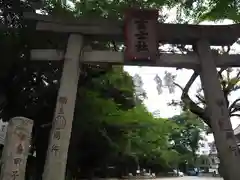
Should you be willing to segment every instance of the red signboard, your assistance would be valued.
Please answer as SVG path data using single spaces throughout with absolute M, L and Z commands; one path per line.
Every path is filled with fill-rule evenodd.
M 156 10 L 150 10 L 134 9 L 130 9 L 126 11 L 125 18 L 125 41 L 126 49 L 125 54 L 126 60 L 138 60 L 142 61 L 149 60 L 155 60 L 157 56 L 158 52 L 157 26 L 158 11 Z

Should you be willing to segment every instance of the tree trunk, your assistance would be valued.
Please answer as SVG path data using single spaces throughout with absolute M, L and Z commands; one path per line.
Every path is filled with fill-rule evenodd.
M 226 177 L 230 180 L 240 180 L 240 173 L 239 169 L 240 165 L 240 155 L 236 141 L 231 124 L 228 110 L 224 96 L 218 77 L 215 63 L 210 48 L 210 44 L 205 40 L 200 40 L 197 44 L 197 51 L 199 58 L 201 66 L 201 72 L 200 74 L 205 96 L 206 101 L 211 125 L 213 132 L 218 153 L 219 153 L 220 160 L 224 167 L 226 171 Z

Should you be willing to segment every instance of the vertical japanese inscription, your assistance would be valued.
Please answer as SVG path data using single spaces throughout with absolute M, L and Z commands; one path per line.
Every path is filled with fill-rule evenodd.
M 12 179 L 12 180 L 16 180 L 19 175 L 19 171 L 17 170 L 13 170 L 11 175 Z
M 14 160 L 13 160 L 15 165 L 19 166 L 22 162 L 22 158 L 17 157 L 19 158 L 14 158 Z
M 236 156 L 239 156 L 239 150 L 238 146 L 235 146 L 229 145 L 229 148 L 231 152 L 234 152 L 232 153 Z
M 63 108 L 64 104 L 68 103 L 67 102 L 67 98 L 65 97 L 59 97 L 59 100 L 58 100 L 60 104 L 60 108 L 58 114 L 64 114 L 64 108 L 63 110 L 64 106 Z
M 56 130 L 64 129 L 66 125 L 66 120 L 64 116 L 65 115 L 57 115 L 55 118 L 55 126 Z
M 137 52 L 149 52 L 149 49 L 147 41 L 146 43 L 148 36 L 147 27 L 148 21 L 145 19 L 138 19 L 134 21 L 136 25 L 136 27 L 138 31 L 135 35 L 136 39 L 137 39 L 136 42 L 135 47 Z
M 61 134 L 59 130 L 56 130 L 54 133 L 54 138 L 58 140 L 60 140 Z
M 22 144 L 21 143 L 17 145 L 16 153 L 18 154 L 22 154 L 24 150 L 24 148 Z
M 239 150 L 237 145 L 236 144 L 234 133 L 230 122 L 227 122 L 226 118 L 225 120 L 225 116 L 230 116 L 227 114 L 225 114 L 226 108 L 224 107 L 225 105 L 225 100 L 223 99 L 217 99 L 216 102 L 217 105 L 220 109 L 220 119 L 218 119 L 218 124 L 220 129 L 225 135 L 225 137 L 228 142 L 229 146 L 228 146 L 230 151 L 235 155 L 233 156 L 239 156 Z
M 54 144 L 51 149 L 51 152 L 54 153 L 55 156 L 57 156 L 59 151 L 60 146 Z
M 61 138 L 61 130 L 63 130 L 65 128 L 66 124 L 66 120 L 64 112 L 64 105 L 68 104 L 67 103 L 67 97 L 59 97 L 58 99 L 59 105 L 59 109 L 56 116 L 54 120 L 55 129 L 53 133 L 53 137 L 55 141 L 56 139 L 58 142 Z M 55 142 L 51 148 L 51 152 L 55 155 L 53 156 L 58 156 L 60 148 L 60 147 L 56 141 Z
M 221 116 L 219 120 L 218 118 L 218 123 L 220 130 L 225 131 L 225 132 L 228 131 L 228 132 L 231 131 L 231 126 L 230 128 L 225 119 L 224 105 L 225 105 L 224 99 L 218 99 L 216 100 L 216 104 L 220 109 L 220 116 Z
M 20 133 L 19 131 L 18 136 L 20 140 L 20 141 L 24 141 L 27 137 L 26 134 L 25 134 L 21 132 Z
M 67 98 L 65 97 L 59 97 L 59 111 L 57 113 L 56 118 L 55 116 L 54 122 L 56 130 L 60 130 L 65 128 L 66 124 L 66 120 L 64 114 L 64 106 L 67 102 Z M 59 137 L 61 136 L 56 136 Z
M 126 12 L 125 17 L 125 32 L 126 48 L 126 52 L 125 50 L 127 61 L 132 60 L 138 60 L 142 61 L 149 60 L 155 60 L 157 56 L 158 52 L 157 28 L 156 23 L 157 25 L 158 11 L 150 9 L 145 10 L 141 9 L 130 9 Z

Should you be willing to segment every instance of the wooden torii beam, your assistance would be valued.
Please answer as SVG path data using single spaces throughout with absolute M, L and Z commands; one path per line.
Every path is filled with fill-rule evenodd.
M 238 168 L 240 165 L 240 155 L 234 137 L 226 104 L 217 74 L 216 67 L 240 67 L 240 62 L 239 55 L 216 55 L 210 50 L 210 46 L 221 46 L 232 45 L 240 36 L 240 25 L 209 26 L 197 25 L 175 24 L 167 24 L 157 23 L 158 38 L 158 42 L 168 44 L 187 44 L 194 45 L 195 49 L 195 53 L 182 55 L 178 54 L 161 54 L 155 62 L 150 61 L 142 63 L 135 61 L 130 62 L 124 61 L 124 57 L 123 53 L 117 52 L 95 51 L 84 51 L 83 40 L 85 38 L 93 40 L 108 40 L 122 42 L 124 41 L 123 34 L 123 22 L 119 21 L 111 21 L 104 19 L 88 19 L 82 18 L 78 20 L 74 19 L 59 19 L 54 17 L 34 14 L 24 13 L 25 20 L 32 20 L 36 21 L 36 30 L 44 32 L 66 33 L 70 34 L 66 54 L 61 50 L 50 49 L 46 50 L 32 50 L 31 55 L 32 59 L 39 60 L 59 60 L 64 59 L 64 65 L 55 113 L 46 163 L 43 180 L 54 180 L 52 179 L 64 180 L 67 155 L 73 117 L 76 96 L 78 75 L 79 75 L 79 63 L 108 63 L 130 65 L 143 65 L 169 67 L 188 68 L 193 69 L 197 68 L 201 69 L 200 75 L 203 86 L 207 104 L 209 111 L 210 120 L 218 150 L 221 156 L 225 156 L 227 160 L 223 163 L 228 173 L 229 180 L 239 180 L 240 176 L 240 172 Z
M 36 29 L 42 31 L 50 31 L 58 33 L 78 33 L 83 35 L 92 37 L 93 39 L 108 40 L 124 41 L 124 33 L 123 35 L 124 24 L 122 21 L 110 20 L 103 18 L 79 18 L 75 19 L 71 18 L 65 18 L 63 17 L 59 18 L 51 16 L 42 15 L 30 13 L 24 13 L 23 15 L 26 20 L 33 20 L 37 22 Z M 158 23 L 157 28 L 158 35 L 158 39 L 160 43 L 171 44 L 194 44 L 197 40 L 202 39 L 207 39 L 211 45 L 216 46 L 228 45 L 232 45 L 240 36 L 240 24 L 226 25 L 200 25 L 178 24 L 172 24 Z

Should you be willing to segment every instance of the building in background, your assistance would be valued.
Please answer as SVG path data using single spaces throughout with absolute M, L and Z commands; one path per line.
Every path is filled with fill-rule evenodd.
M 4 145 L 4 143 L 6 135 L 7 130 L 8 122 L 3 122 L 1 119 L 0 122 L 0 145 Z
M 200 147 L 197 152 L 198 155 L 208 155 L 210 151 L 210 148 L 209 143 L 207 139 L 203 139 L 205 140 L 201 140 L 199 144 L 200 144 Z
M 216 147 L 215 142 L 211 142 L 213 143 L 209 143 L 210 150 L 209 154 L 209 158 L 210 164 L 209 172 L 214 172 L 214 171 L 218 172 L 218 169 L 220 164 L 220 160 L 219 160 L 217 151 Z M 238 146 L 240 147 L 240 124 L 238 127 L 234 129 L 234 135 L 235 135 Z
M 210 151 L 208 156 L 209 156 L 210 167 L 209 168 L 209 172 L 214 173 L 215 171 L 215 174 L 218 174 L 218 169 L 220 164 L 220 160 L 219 160 L 217 151 L 216 147 L 215 142 L 211 142 L 210 144 L 209 142 Z
M 238 125 L 234 130 L 234 134 L 236 138 L 238 146 L 239 148 L 240 146 L 240 125 Z
M 196 167 L 202 172 L 208 172 L 209 170 L 210 165 L 209 156 L 210 148 L 209 143 L 207 138 L 202 139 L 199 143 L 200 147 L 197 152 L 198 157 L 195 163 L 196 163 Z

